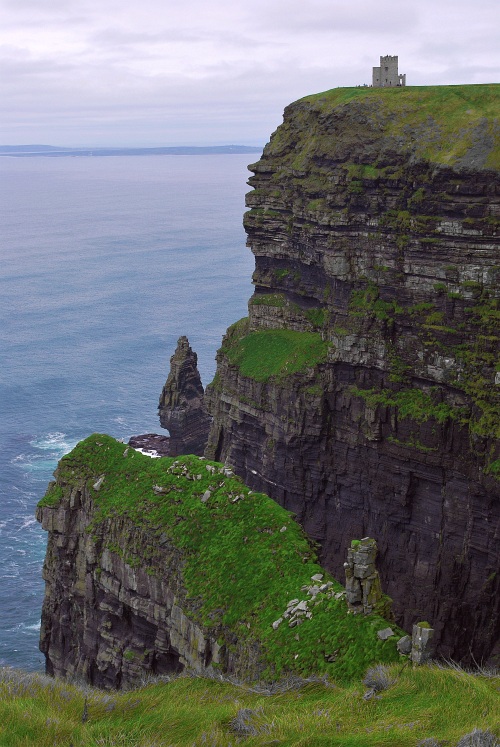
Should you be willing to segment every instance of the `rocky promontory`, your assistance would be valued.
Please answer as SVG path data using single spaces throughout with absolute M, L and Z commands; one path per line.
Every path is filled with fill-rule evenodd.
M 37 510 L 37 517 L 49 534 L 44 570 L 45 588 L 40 645 L 49 675 L 81 679 L 104 688 L 128 687 L 140 683 L 145 676 L 179 672 L 185 669 L 200 674 L 223 673 L 245 680 L 274 679 L 284 674 L 330 674 L 340 682 L 360 677 L 373 662 L 398 660 L 397 639 L 403 634 L 393 623 L 389 637 L 379 637 L 379 630 L 387 631 L 388 621 L 381 616 L 387 605 L 384 597 L 369 615 L 351 615 L 343 587 L 319 566 L 314 549 L 291 515 L 265 495 L 251 491 L 226 465 L 193 456 L 153 459 L 108 436 L 96 434 L 82 442 L 59 462 L 55 477 Z
M 378 540 L 382 585 L 393 599 L 396 619 L 408 630 L 417 618 L 433 621 L 438 654 L 470 662 L 500 653 L 500 404 L 499 324 L 500 247 L 500 85 L 479 85 L 378 89 L 337 89 L 302 99 L 286 108 L 283 122 L 252 169 L 244 224 L 256 263 L 248 317 L 229 328 L 217 357 L 217 375 L 204 396 L 213 419 L 206 457 L 228 462 L 250 487 L 265 492 L 297 516 L 309 536 L 320 544 L 322 563 L 338 578 L 352 537 L 368 535 Z

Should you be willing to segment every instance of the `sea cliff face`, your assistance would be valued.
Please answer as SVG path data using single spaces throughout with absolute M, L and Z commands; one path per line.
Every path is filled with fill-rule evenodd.
M 397 619 L 407 631 L 417 619 L 428 619 L 435 626 L 438 654 L 478 662 L 499 651 L 500 617 L 499 287 L 500 273 L 500 85 L 383 89 L 339 89 L 300 100 L 286 109 L 283 123 L 273 135 L 259 162 L 253 165 L 244 224 L 256 263 L 249 317 L 230 328 L 218 353 L 217 374 L 204 396 L 213 419 L 206 456 L 229 463 L 250 487 L 264 491 L 297 516 L 309 536 L 320 543 L 322 563 L 339 578 L 351 537 L 373 536 L 379 544 L 382 585 L 393 600 Z

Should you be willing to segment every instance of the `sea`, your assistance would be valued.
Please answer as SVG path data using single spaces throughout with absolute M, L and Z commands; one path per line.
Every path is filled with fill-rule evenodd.
M 215 355 L 227 326 L 246 315 L 254 262 L 242 227 L 248 163 L 259 155 L 226 155 L 0 158 L 0 665 L 35 671 L 44 668 L 44 658 L 38 649 L 40 618 L 44 589 L 42 571 L 47 536 L 35 519 L 36 504 L 43 496 L 59 459 L 89 434 L 99 431 L 127 441 L 131 435 L 152 432 L 167 434 L 158 423 L 157 404 L 179 336 L 187 335 L 198 356 L 198 365 L 205 386 L 215 374 Z

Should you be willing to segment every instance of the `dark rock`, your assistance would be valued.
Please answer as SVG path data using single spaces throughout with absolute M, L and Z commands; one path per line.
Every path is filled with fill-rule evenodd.
M 197 365 L 197 355 L 191 349 L 187 337 L 183 336 L 179 338 L 176 350 L 170 361 L 170 372 L 160 397 L 159 408 L 159 414 L 161 426 L 169 430 L 170 435 L 169 452 L 170 456 L 174 456 L 191 453 L 199 456 L 203 454 L 206 446 L 211 420 L 204 403 L 204 391 Z
M 129 446 L 135 449 L 139 449 L 145 453 L 160 457 L 169 456 L 170 454 L 170 439 L 169 437 L 157 434 L 145 434 L 131 437 L 128 442 Z

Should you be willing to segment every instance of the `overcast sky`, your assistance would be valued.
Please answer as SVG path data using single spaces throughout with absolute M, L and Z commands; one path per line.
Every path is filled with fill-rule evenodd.
M 398 54 L 400 67 L 410 85 L 500 82 L 500 0 L 399 0 L 132 0 L 0 0 L 0 144 L 111 145 L 120 146 L 242 144 L 263 145 L 281 121 L 285 105 L 305 95 L 336 87 L 370 83 L 372 66 L 378 64 L 380 55 Z

